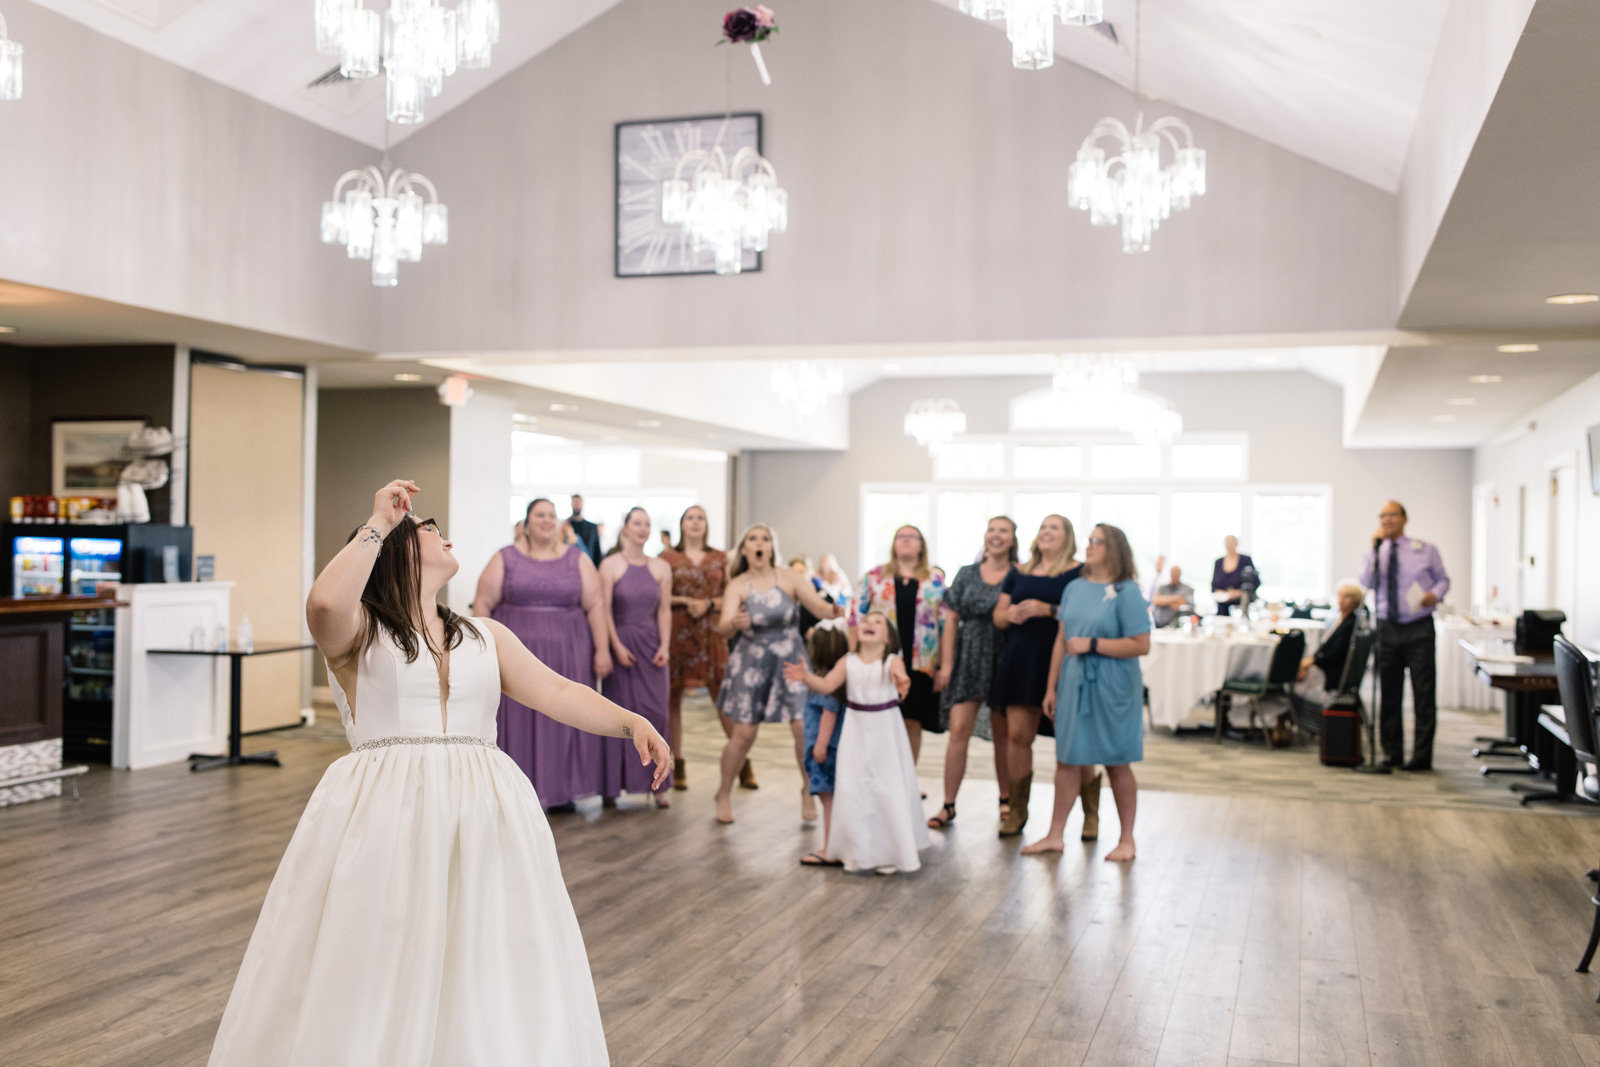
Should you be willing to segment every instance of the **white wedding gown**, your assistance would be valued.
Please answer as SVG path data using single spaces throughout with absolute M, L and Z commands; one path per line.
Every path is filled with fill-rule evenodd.
M 449 657 L 448 721 L 442 721 L 438 674 L 426 647 L 412 663 L 382 634 L 359 661 L 354 712 L 330 670 L 329 677 L 353 751 L 330 765 L 310 799 L 267 894 L 212 1050 L 209 1067 L 564 1067 L 610 1063 L 588 961 L 545 817 L 529 779 L 495 744 L 500 685 L 493 634 L 479 621 L 483 645 L 468 633 Z

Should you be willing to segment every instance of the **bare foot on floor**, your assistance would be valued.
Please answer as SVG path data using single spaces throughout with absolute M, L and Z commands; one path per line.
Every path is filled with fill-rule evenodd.
M 1064 841 L 1061 836 L 1055 837 L 1046 837 L 1022 848 L 1021 853 L 1027 855 L 1064 851 Z
M 1130 839 L 1125 839 L 1119 842 L 1118 846 L 1105 856 L 1106 862 L 1123 862 L 1133 860 L 1136 856 L 1135 843 Z
M 655 806 L 662 809 L 671 808 L 671 803 L 670 794 L 663 792 L 655 794 Z
M 723 824 L 730 824 L 734 822 L 730 798 L 727 793 L 719 792 L 715 795 L 715 804 L 716 820 Z
M 803 785 L 802 790 L 802 820 L 808 822 L 814 822 L 818 819 L 816 803 L 814 797 Z

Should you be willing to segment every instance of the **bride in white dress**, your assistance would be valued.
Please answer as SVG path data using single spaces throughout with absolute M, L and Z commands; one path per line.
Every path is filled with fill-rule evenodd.
M 668 746 L 648 722 L 544 667 L 503 625 L 486 619 L 466 620 L 433 602 L 458 565 L 435 524 L 411 516 L 416 484 L 399 479 L 377 492 L 373 515 L 318 577 L 308 598 L 308 625 L 323 655 L 352 751 L 329 767 L 306 807 L 265 900 L 211 1053 L 209 1067 L 472 1067 L 601 1065 L 610 1063 L 587 957 L 541 805 L 528 778 L 496 745 L 496 713 L 502 692 L 568 725 L 606 736 L 631 738 L 642 763 L 654 763 L 654 787 L 660 787 L 673 766 Z

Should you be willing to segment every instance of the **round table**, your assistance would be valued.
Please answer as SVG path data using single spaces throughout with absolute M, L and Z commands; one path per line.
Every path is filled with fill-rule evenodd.
M 1276 635 L 1232 632 L 1215 636 L 1188 635 L 1176 630 L 1162 629 L 1152 632 L 1151 651 L 1142 661 L 1144 683 L 1148 690 L 1152 725 L 1174 728 L 1184 723 L 1194 708 L 1218 690 L 1226 678 L 1230 650 L 1240 645 L 1274 646 L 1277 642 Z

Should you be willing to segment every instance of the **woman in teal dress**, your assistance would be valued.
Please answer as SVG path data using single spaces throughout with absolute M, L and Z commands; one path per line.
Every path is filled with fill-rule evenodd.
M 1052 656 L 1043 712 L 1054 721 L 1057 763 L 1051 828 L 1045 837 L 1022 849 L 1026 854 L 1063 851 L 1065 825 L 1079 792 L 1082 768 L 1105 764 L 1121 824 L 1120 841 L 1105 860 L 1119 862 L 1133 859 L 1136 853 L 1133 834 L 1137 787 L 1131 764 L 1143 759 L 1143 684 L 1137 657 L 1149 653 L 1151 630 L 1147 602 L 1139 589 L 1132 553 L 1125 535 L 1117 526 L 1097 525 L 1088 539 L 1081 579 L 1066 586 L 1058 614 L 1061 625 Z

